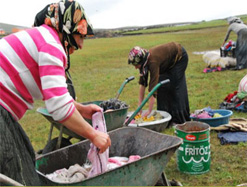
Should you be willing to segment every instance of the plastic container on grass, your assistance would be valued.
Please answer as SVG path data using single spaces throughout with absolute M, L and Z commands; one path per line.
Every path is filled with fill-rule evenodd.
M 179 137 L 183 139 L 183 143 L 182 143 L 177 151 L 177 162 L 178 170 L 184 173 L 193 174 L 202 174 L 208 172 L 210 169 L 211 158 L 210 157 L 210 128 L 208 124 L 201 122 L 193 121 L 189 121 L 191 122 L 185 122 L 184 124 L 178 125 L 176 127 L 175 134 Z
M 212 127 L 216 127 L 224 124 L 228 124 L 229 122 L 230 115 L 231 117 L 233 113 L 231 110 L 220 109 L 216 109 L 212 111 L 216 112 L 214 113 L 218 113 L 223 116 L 222 117 L 208 118 L 201 119 L 203 118 L 189 117 L 194 121 L 198 121 L 203 122 L 208 124 Z

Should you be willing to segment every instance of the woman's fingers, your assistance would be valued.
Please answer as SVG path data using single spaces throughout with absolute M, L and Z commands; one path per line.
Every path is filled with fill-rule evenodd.
M 102 153 L 105 152 L 108 147 L 111 146 L 111 140 L 108 134 L 106 133 L 102 133 L 104 132 L 97 131 L 97 135 L 96 136 L 93 140 L 92 142 L 96 147 L 100 149 L 100 152 L 98 153 Z

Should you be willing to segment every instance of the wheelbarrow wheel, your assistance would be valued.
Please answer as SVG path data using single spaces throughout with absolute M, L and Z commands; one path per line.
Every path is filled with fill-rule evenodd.
M 45 154 L 53 151 L 56 150 L 56 146 L 58 141 L 58 137 L 56 138 L 55 138 L 48 142 L 44 148 L 42 152 L 42 154 Z M 60 148 L 62 148 L 68 146 L 72 144 L 69 139 L 62 137 Z

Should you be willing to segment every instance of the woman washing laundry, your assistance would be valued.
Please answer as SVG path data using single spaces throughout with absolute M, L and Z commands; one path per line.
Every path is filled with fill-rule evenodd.
M 190 112 L 186 81 L 185 72 L 187 67 L 188 61 L 188 56 L 186 51 L 180 44 L 173 42 L 163 44 L 153 47 L 148 50 L 137 46 L 130 51 L 128 59 L 128 63 L 133 65 L 137 69 L 139 69 L 140 73 L 139 86 L 140 84 L 139 93 L 139 105 L 141 104 L 144 98 L 145 93 L 145 89 L 148 85 L 148 77 L 149 79 L 149 86 L 148 91 L 151 91 L 160 81 L 168 79 L 170 80 L 170 83 L 160 87 L 157 92 L 153 94 L 149 100 L 149 107 L 147 112 L 142 116 L 148 116 L 152 111 L 154 105 L 157 97 L 157 110 L 166 111 L 171 114 L 172 118 L 170 123 L 181 124 L 186 121 L 190 121 Z
M 235 52 L 237 61 L 237 64 L 235 69 L 238 70 L 247 68 L 247 25 L 245 25 L 241 19 L 237 17 L 232 17 L 228 19 L 228 23 L 229 25 L 224 41 L 222 46 L 224 46 L 230 35 L 231 31 L 235 32 L 237 35 L 237 39 Z
M 61 0 L 60 2 L 48 5 L 43 10 L 37 14 L 33 28 L 9 35 L 0 40 L 0 74 L 0 88 L 1 92 L 0 97 L 0 173 L 9 177 L 24 185 L 32 186 L 37 185 L 41 185 L 35 169 L 35 154 L 30 141 L 18 121 L 22 118 L 27 110 L 33 108 L 33 104 L 35 100 L 44 100 L 47 110 L 51 113 L 54 120 L 58 121 L 72 131 L 90 140 L 102 153 L 112 144 L 108 134 L 97 131 L 89 124 L 83 118 L 91 118 L 95 112 L 101 111 L 100 107 L 96 105 L 83 105 L 75 101 L 70 95 L 67 89 L 65 70 L 69 64 L 69 55 L 78 49 L 82 49 L 83 45 L 84 37 L 89 36 L 94 34 L 91 26 L 83 8 L 78 2 L 71 0 Z

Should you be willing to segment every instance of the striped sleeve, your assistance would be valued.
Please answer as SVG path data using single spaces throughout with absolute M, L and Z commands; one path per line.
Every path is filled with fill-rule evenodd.
M 22 117 L 28 109 L 32 109 L 34 100 L 43 99 L 48 110 L 52 115 L 55 120 L 60 121 L 67 119 L 73 112 L 75 108 L 73 103 L 73 99 L 68 92 L 65 75 L 65 67 L 67 62 L 67 58 L 57 32 L 53 28 L 43 25 L 45 26 L 36 27 L 7 36 L 0 40 L 0 87 L 1 91 L 0 98 L 0 104 L 6 108 L 18 120 L 22 118 Z
M 52 115 L 53 119 L 57 121 L 61 121 L 65 120 L 70 116 L 71 116 L 75 108 L 73 103 L 73 99 L 70 95 L 67 89 L 65 74 L 65 67 L 67 60 L 64 50 L 60 42 L 56 32 L 48 26 L 39 27 L 39 31 L 42 36 L 35 39 L 34 42 L 44 43 L 41 41 L 35 41 L 37 40 L 41 40 L 42 38 L 47 41 L 53 41 L 54 38 L 56 40 L 53 42 L 46 43 L 39 48 L 39 71 L 41 80 L 41 84 L 43 93 L 43 99 L 45 103 L 47 109 Z M 47 30 L 48 30 L 50 34 L 47 34 Z M 34 34 L 37 35 L 37 33 Z
M 39 63 L 39 71 L 44 100 L 48 111 L 52 114 L 54 120 L 59 121 L 65 120 L 67 118 L 74 112 L 75 107 L 73 103 L 73 99 L 70 95 L 67 89 L 65 74 L 64 65 L 66 61 L 66 57 L 62 53 L 57 46 L 46 44 L 40 48 Z

